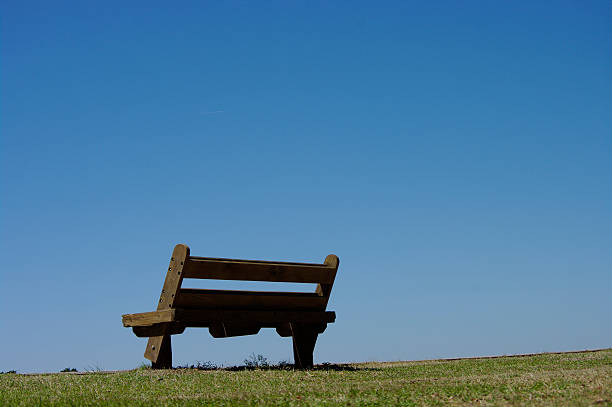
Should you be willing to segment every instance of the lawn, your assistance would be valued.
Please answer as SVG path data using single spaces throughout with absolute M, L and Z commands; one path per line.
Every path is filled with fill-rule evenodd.
M 574 405 L 612 406 L 612 349 L 590 352 L 534 355 L 530 356 L 406 362 L 370 363 L 320 366 L 310 371 L 297 371 L 286 368 L 257 369 L 253 370 L 237 369 L 200 370 L 196 369 L 177 369 L 169 371 L 154 371 L 146 368 L 110 373 L 98 372 L 82 374 L 66 373 L 31 375 L 8 373 L 0 374 L 0 404 L 13 406 L 24 405 L 110 405 L 114 406 L 141 405 L 284 405 L 403 405 L 410 406 L 463 405 L 514 405 L 537 406 Z

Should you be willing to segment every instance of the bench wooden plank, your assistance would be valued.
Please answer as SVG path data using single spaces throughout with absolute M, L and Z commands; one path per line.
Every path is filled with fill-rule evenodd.
M 222 290 L 198 289 L 180 289 L 174 305 L 178 308 L 221 309 L 282 310 L 318 310 L 323 311 L 325 308 L 325 299 L 316 293 L 283 292 L 244 291 Z
M 173 303 L 180 288 L 184 275 L 183 271 L 191 250 L 186 245 L 178 244 L 175 247 L 171 258 L 158 304 L 157 310 L 165 310 L 173 308 Z M 158 336 L 150 337 L 148 341 L 144 356 L 151 361 L 154 368 L 167 368 L 171 367 L 171 337 L 168 333 Z
M 324 322 L 331 323 L 335 321 L 335 312 L 331 311 L 263 311 L 241 310 L 202 310 L 176 309 L 176 320 L 189 326 L 200 327 L 208 326 L 212 323 L 217 322 L 230 321 L 252 323 L 268 327 L 275 327 L 277 324 L 285 322 Z
M 245 260 L 219 259 L 196 257 L 190 257 L 184 271 L 184 278 L 214 279 L 231 280 L 256 281 L 310 283 L 333 284 L 336 269 L 324 264 L 308 264 L 277 262 L 249 261 Z
M 333 284 L 339 265 L 339 259 L 335 254 L 331 254 L 326 257 L 324 262 L 326 266 L 333 270 L 330 274 L 331 278 L 331 283 L 320 282 L 317 286 L 316 293 L 321 296 L 324 300 L 323 308 L 325 309 L 327 305 L 332 288 Z
M 147 326 L 133 326 L 132 329 L 134 333 L 137 337 L 153 337 L 167 335 L 175 335 L 183 333 L 186 327 L 185 325 L 179 323 L 173 322 L 165 322 Z
M 148 312 L 132 314 L 126 314 L 122 316 L 123 327 L 144 326 L 149 326 L 160 323 L 171 322 L 175 320 L 175 309 L 167 309 L 158 311 Z
M 307 266 L 313 266 L 324 267 L 325 265 L 321 263 L 290 262 L 280 261 L 257 260 L 247 259 L 216 258 L 211 257 L 195 256 L 189 256 L 189 260 L 198 260 L 218 262 L 246 263 L 255 263 L 267 265 L 272 265 L 277 264 L 284 265 Z
M 242 323 L 267 327 L 275 327 L 281 324 L 289 322 L 318 323 L 316 322 L 334 323 L 336 315 L 334 311 L 264 311 L 242 310 L 200 310 L 184 309 L 176 308 L 178 309 L 165 310 L 135 314 L 127 314 L 123 316 L 123 325 L 127 327 L 144 326 L 151 326 L 156 324 L 172 322 L 179 322 L 188 327 L 208 327 L 217 323 L 227 321 L 238 323 Z

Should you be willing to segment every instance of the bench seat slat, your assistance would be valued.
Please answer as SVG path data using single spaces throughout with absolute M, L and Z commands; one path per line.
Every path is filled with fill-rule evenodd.
M 255 281 L 310 283 L 332 284 L 335 277 L 335 268 L 322 264 L 273 262 L 221 259 L 190 257 L 185 266 L 184 273 L 185 278 L 213 279 L 232 280 Z
M 177 308 L 222 309 L 279 310 L 301 310 L 324 311 L 326 299 L 316 293 L 284 292 L 244 291 L 220 290 L 197 289 L 180 289 L 174 304 Z
M 188 327 L 208 327 L 217 323 L 228 321 L 235 323 L 243 322 L 254 325 L 259 325 L 263 327 L 274 327 L 280 324 L 289 322 L 298 323 L 331 323 L 335 321 L 335 312 L 329 311 L 264 311 L 242 310 L 194 310 L 177 308 L 175 309 L 123 315 L 123 323 L 124 327 L 150 326 L 161 323 L 178 322 Z
M 166 309 L 157 311 L 132 314 L 126 314 L 122 316 L 122 319 L 124 327 L 143 326 L 149 326 L 158 323 L 162 323 L 173 322 L 175 317 L 175 313 L 176 309 Z

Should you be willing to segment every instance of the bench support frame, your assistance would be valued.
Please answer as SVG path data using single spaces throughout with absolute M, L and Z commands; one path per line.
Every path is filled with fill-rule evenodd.
M 152 362 L 152 369 L 172 369 L 172 356 L 171 339 L 171 335 L 163 335 L 161 342 L 160 340 L 161 346 L 158 353 L 157 360 L 158 361 Z
M 172 308 L 173 302 L 177 295 L 183 280 L 183 269 L 191 251 L 187 245 L 179 244 L 174 248 L 160 297 L 157 309 L 158 311 Z M 163 335 L 150 337 L 148 341 L 144 356 L 152 362 L 153 368 L 172 368 L 171 336 L 165 332 Z M 158 359 L 163 351 L 162 360 Z
M 316 342 L 319 333 L 320 325 L 298 324 L 293 324 L 292 322 L 291 326 L 293 343 L 293 350 L 295 366 L 300 369 L 313 368 L 313 355 Z

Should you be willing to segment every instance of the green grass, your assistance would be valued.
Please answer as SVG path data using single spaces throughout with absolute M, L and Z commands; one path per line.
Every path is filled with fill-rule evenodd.
M 408 406 L 473 405 L 501 406 L 512 405 L 537 406 L 612 406 L 612 349 L 593 352 L 536 355 L 532 356 L 410 362 L 369 363 L 322 367 L 309 371 L 295 371 L 291 369 L 223 370 L 178 369 L 170 371 L 156 371 L 144 369 L 112 373 L 95 372 L 83 374 L 65 373 L 36 375 L 0 374 L 0 404 L 13 406 L 26 405 L 62 406 L 109 405 L 117 406 L 148 405 L 218 405 L 223 406 L 246 405 L 404 405 Z

